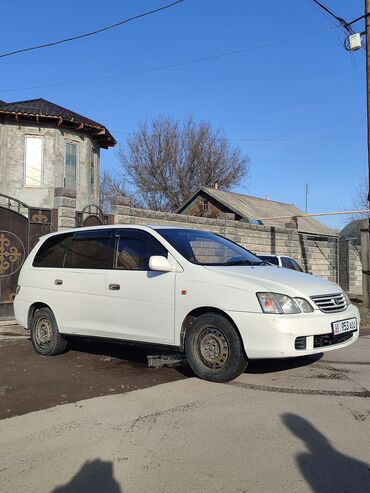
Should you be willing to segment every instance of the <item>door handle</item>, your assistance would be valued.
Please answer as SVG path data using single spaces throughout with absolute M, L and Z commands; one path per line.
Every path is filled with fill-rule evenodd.
M 61 285 L 63 284 L 63 280 L 59 279 L 56 279 L 54 282 L 55 285 Z
M 120 290 L 120 285 L 118 284 L 109 284 L 109 289 L 112 290 Z

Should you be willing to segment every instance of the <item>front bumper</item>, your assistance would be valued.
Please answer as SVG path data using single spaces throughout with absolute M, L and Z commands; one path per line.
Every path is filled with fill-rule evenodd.
M 241 335 L 246 353 L 249 359 L 296 357 L 329 351 L 349 346 L 358 339 L 359 333 L 360 316 L 357 307 L 350 305 L 345 311 L 329 314 L 322 313 L 319 309 L 309 313 L 303 313 L 295 315 L 282 315 L 229 311 L 228 315 L 233 319 Z M 332 333 L 332 322 L 343 320 L 356 317 L 358 329 L 351 337 L 339 337 L 334 339 L 330 337 Z M 296 338 L 305 338 L 305 349 L 296 349 Z

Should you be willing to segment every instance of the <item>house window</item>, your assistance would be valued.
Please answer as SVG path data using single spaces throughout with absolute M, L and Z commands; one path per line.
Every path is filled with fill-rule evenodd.
M 203 211 L 208 211 L 208 208 L 209 204 L 207 199 L 204 199 L 202 205 Z
M 71 142 L 65 142 L 65 154 L 64 177 L 64 187 L 74 189 L 76 189 L 77 181 L 77 160 L 78 144 Z
M 26 136 L 25 141 L 25 186 L 30 187 L 42 187 L 43 162 L 43 138 L 34 136 Z
M 90 173 L 89 188 L 90 196 L 94 196 L 96 192 L 97 177 L 98 159 L 98 153 L 93 147 L 91 153 Z

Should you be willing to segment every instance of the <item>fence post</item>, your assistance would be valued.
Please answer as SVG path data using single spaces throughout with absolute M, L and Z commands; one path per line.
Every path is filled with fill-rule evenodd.
M 361 252 L 362 274 L 363 298 L 363 308 L 369 308 L 369 246 L 369 218 L 361 221 Z

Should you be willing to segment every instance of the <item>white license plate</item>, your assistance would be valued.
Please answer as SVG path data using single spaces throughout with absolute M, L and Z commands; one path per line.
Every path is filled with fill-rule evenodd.
M 357 320 L 356 318 L 352 318 L 350 319 L 334 322 L 332 323 L 333 333 L 334 336 L 349 332 L 357 331 Z

